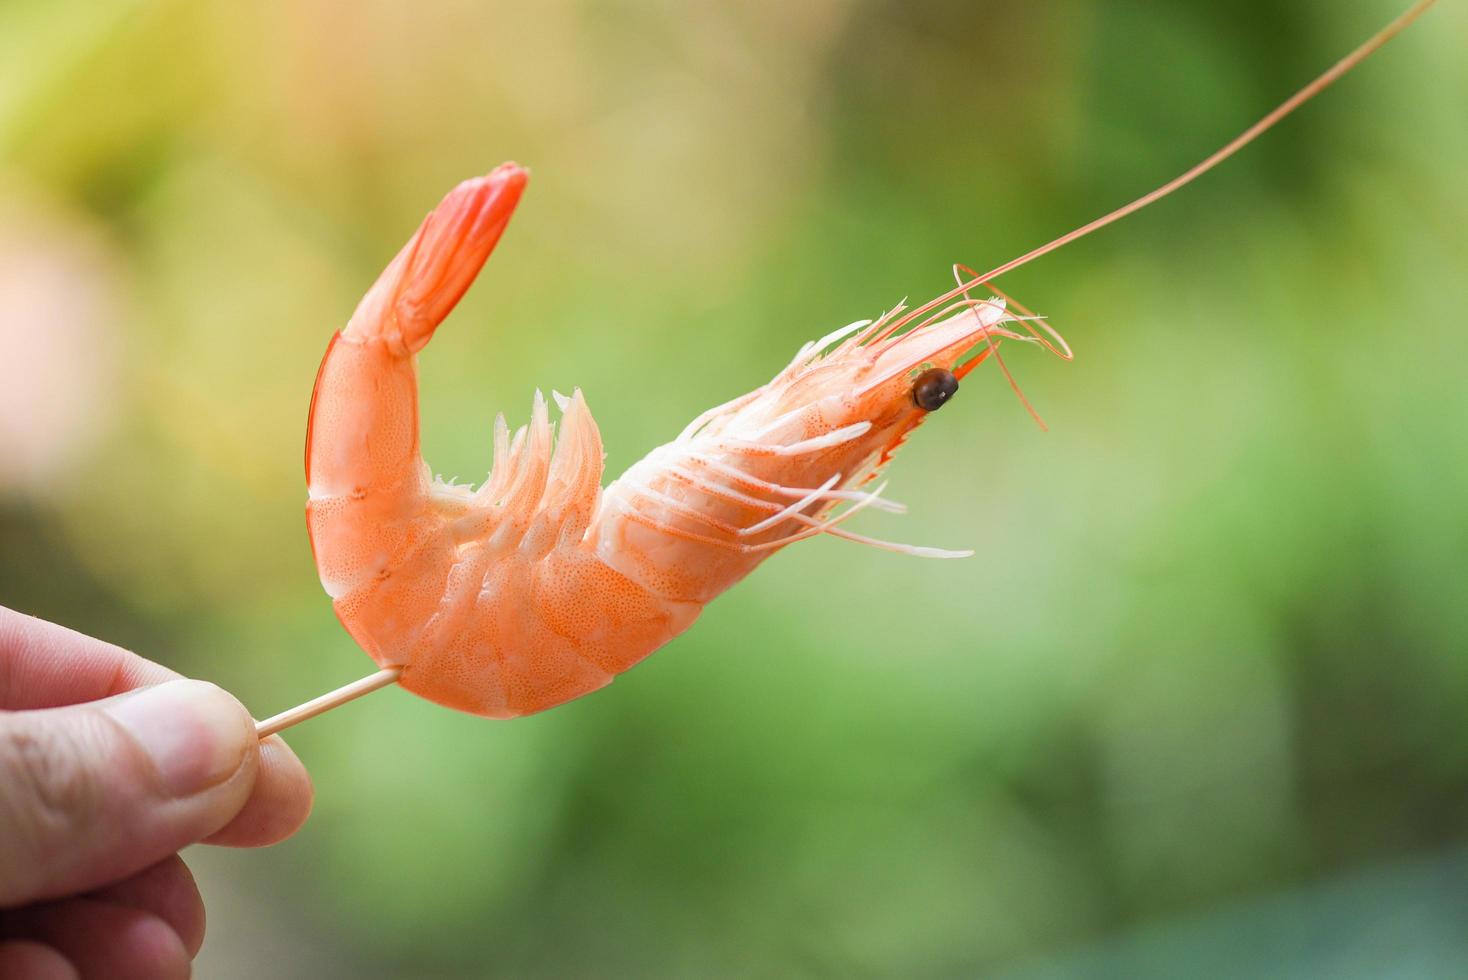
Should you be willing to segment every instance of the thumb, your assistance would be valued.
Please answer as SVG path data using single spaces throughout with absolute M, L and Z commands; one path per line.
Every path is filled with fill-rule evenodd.
M 259 763 L 253 720 L 241 704 L 217 686 L 196 680 L 175 680 L 100 701 L 54 709 L 0 713 L 0 908 L 84 891 L 129 876 L 224 827 L 243 806 L 251 793 Z

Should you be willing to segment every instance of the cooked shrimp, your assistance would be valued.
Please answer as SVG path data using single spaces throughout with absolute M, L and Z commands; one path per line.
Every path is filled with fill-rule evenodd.
M 846 516 L 868 506 L 893 506 L 864 487 L 882 470 L 899 444 L 992 348 L 960 367 L 959 360 L 977 344 L 1024 337 L 1005 326 L 1015 320 L 1001 299 L 959 300 L 943 308 L 853 325 L 807 347 L 768 385 L 708 413 L 602 491 L 602 442 L 582 393 L 555 397 L 562 420 L 554 438 L 547 401 L 536 392 L 529 422 L 511 437 L 502 416 L 495 424 L 493 468 L 479 490 L 434 481 L 419 454 L 414 357 L 468 286 L 500 236 L 527 181 L 524 169 L 507 164 L 450 192 L 379 279 L 325 355 L 311 407 L 307 450 L 308 524 L 321 579 L 349 633 L 383 668 L 401 668 L 401 685 L 438 703 L 497 718 L 536 712 L 599 688 L 688 627 L 708 602 L 781 547 L 822 532 L 869 541 L 840 527 Z M 887 545 L 917 554 L 955 553 Z M 928 368 L 915 396 L 913 372 Z
M 495 422 L 493 470 L 478 490 L 434 480 L 420 455 L 415 358 L 479 272 L 520 200 L 528 174 L 511 162 L 450 192 L 386 269 L 326 351 L 313 395 L 307 439 L 308 523 L 318 571 L 341 622 L 384 671 L 352 688 L 357 694 L 395 679 L 411 692 L 453 708 L 501 719 L 540 711 L 600 688 L 689 627 L 707 603 L 788 544 L 823 534 L 918 556 L 957 558 L 968 553 L 878 541 L 850 530 L 846 521 L 865 508 L 898 509 L 875 482 L 911 433 L 952 397 L 964 377 L 1010 341 L 1032 342 L 1068 359 L 1071 349 L 1038 318 L 993 287 L 991 279 L 1152 203 L 1215 166 L 1358 63 L 1431 5 L 1424 0 L 1212 157 L 1158 190 L 985 274 L 956 266 L 957 287 L 927 303 L 850 325 L 805 345 L 771 381 L 705 413 L 603 490 L 601 435 L 581 392 L 554 396 L 561 428 L 554 436 L 547 401 L 536 392 L 529 422 L 511 436 L 502 416 Z

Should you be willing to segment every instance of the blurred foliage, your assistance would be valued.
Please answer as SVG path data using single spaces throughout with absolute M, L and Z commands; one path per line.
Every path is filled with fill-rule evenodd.
M 1468 954 L 1460 909 L 1468 884 L 1468 602 L 1468 387 L 1463 381 L 1468 254 L 1467 16 L 1446 4 L 1315 104 L 1185 194 L 1010 276 L 1005 286 L 1064 329 L 1080 355 L 1072 366 L 1018 352 L 1010 361 L 1053 430 L 1042 435 L 987 370 L 903 452 L 891 475 L 910 516 L 869 518 L 873 533 L 980 550 L 969 563 L 926 563 L 830 540 L 793 548 L 711 607 L 696 629 L 603 692 L 529 720 L 486 723 L 390 691 L 306 725 L 290 737 L 318 780 L 317 813 L 299 837 L 269 853 L 194 853 L 212 916 L 204 976 L 959 975 L 1022 969 L 1023 975 L 1428 975 Z M 764 381 L 808 337 L 945 287 L 948 263 L 994 264 L 1153 187 L 1220 144 L 1395 14 L 1401 0 L 1341 4 L 1043 3 L 346 3 L 9 0 L 0 9 L 0 599 L 229 686 L 262 716 L 352 678 L 369 666 L 336 623 L 314 574 L 302 520 L 301 446 L 308 395 L 325 342 L 422 214 L 458 179 L 516 157 L 536 176 L 501 252 L 422 360 L 426 452 L 438 473 L 482 478 L 493 411 L 525 415 L 533 387 L 586 390 L 616 473 L 704 408 Z M 1410 928 L 1367 926 L 1414 909 Z

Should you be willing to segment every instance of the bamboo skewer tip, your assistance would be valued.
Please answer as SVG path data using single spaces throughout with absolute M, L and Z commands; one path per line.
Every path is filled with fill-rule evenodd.
M 388 667 L 256 723 L 257 737 L 262 739 L 351 701 L 397 682 L 402 674 L 402 667 Z

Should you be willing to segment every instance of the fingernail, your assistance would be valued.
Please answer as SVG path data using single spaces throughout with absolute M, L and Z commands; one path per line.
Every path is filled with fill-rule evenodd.
M 235 699 L 213 684 L 192 680 L 175 680 L 123 696 L 105 706 L 105 712 L 125 727 L 146 751 L 161 776 L 166 788 L 176 796 L 189 796 L 210 788 L 228 778 L 239 768 L 254 733 L 247 714 Z

